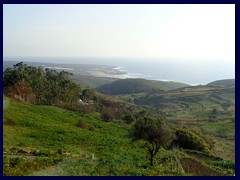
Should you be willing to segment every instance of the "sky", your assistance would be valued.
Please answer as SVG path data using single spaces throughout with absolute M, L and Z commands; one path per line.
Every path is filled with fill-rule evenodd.
M 148 5 L 144 4 L 134 5 L 66 5 L 25 5 L 3 4 L 3 53 L 4 57 L 100 57 L 153 58 L 169 58 L 190 60 L 197 59 L 201 59 L 201 61 L 226 61 L 233 64 L 235 63 L 235 4 L 199 4 L 195 5 L 171 4 Z

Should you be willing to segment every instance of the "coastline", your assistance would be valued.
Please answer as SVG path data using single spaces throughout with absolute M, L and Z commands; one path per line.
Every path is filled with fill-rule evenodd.
M 228 74 L 223 75 L 218 73 L 221 69 L 215 72 L 209 71 L 202 73 L 201 69 L 194 70 L 190 68 L 184 68 L 173 66 L 163 64 L 159 63 L 145 63 L 140 62 L 138 63 L 134 62 L 128 63 L 125 61 L 117 62 L 111 61 L 105 62 L 94 60 L 96 61 L 84 61 L 84 59 L 77 63 L 73 64 L 69 61 L 70 64 L 63 63 L 59 62 L 58 64 L 57 59 L 46 58 L 48 59 L 33 58 L 33 60 L 27 59 L 26 58 L 18 60 L 18 58 L 4 58 L 3 63 L 3 72 L 6 67 L 11 67 L 18 62 L 22 61 L 28 65 L 37 67 L 40 66 L 44 68 L 52 68 L 58 71 L 64 70 L 76 75 L 89 76 L 101 77 L 123 79 L 132 78 L 137 79 L 135 78 L 150 80 L 170 82 L 172 81 L 177 82 L 185 83 L 194 86 L 201 85 L 205 85 L 211 82 L 222 79 L 232 79 L 235 77 L 232 77 Z M 50 60 L 47 62 L 45 61 Z

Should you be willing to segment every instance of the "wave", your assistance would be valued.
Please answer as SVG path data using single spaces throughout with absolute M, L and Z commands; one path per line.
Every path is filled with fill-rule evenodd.
M 73 71 L 74 69 L 73 68 L 69 68 L 59 67 L 44 67 L 46 68 L 53 69 L 57 69 L 68 70 Z

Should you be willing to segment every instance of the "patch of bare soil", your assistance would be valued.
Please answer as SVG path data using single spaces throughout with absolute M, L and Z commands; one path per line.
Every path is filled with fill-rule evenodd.
M 222 176 L 225 175 L 221 173 L 203 165 L 199 162 L 193 159 L 188 158 L 184 158 L 180 160 L 180 162 L 185 172 L 189 174 L 200 176 Z

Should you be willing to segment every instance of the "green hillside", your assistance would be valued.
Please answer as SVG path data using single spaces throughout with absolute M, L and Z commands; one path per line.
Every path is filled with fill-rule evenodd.
M 207 84 L 207 86 L 235 86 L 235 79 L 226 79 L 222 80 L 218 80 Z
M 214 140 L 215 147 L 213 147 L 214 151 L 219 156 L 230 159 L 234 159 L 235 157 L 235 87 L 231 86 L 230 87 L 208 86 L 192 86 L 164 92 L 162 93 L 144 94 L 134 95 L 134 103 L 141 106 L 154 111 L 154 112 L 167 117 L 168 121 L 177 126 L 181 127 L 185 127 L 192 128 L 206 135 L 210 139 Z M 220 144 L 228 149 L 228 153 L 225 152 L 218 148 Z M 124 98 L 130 98 L 128 97 L 123 97 Z
M 82 86 L 80 87 L 85 87 L 96 88 L 105 84 L 113 82 L 117 80 L 116 78 L 103 77 L 89 76 L 78 75 L 74 74 L 72 78 L 72 79 L 76 80 L 74 81 Z
M 144 175 L 149 176 L 156 175 L 160 176 L 167 175 L 233 175 L 235 164 L 235 86 L 190 86 L 169 90 L 162 89 L 173 87 L 175 83 L 160 87 L 159 82 L 139 79 L 120 80 L 123 86 L 118 87 L 122 92 L 125 88 L 130 92 L 116 96 L 104 95 L 88 88 L 83 88 L 72 79 L 72 74 L 64 71 L 57 71 L 53 69 L 29 66 L 21 62 L 11 67 L 6 68 L 3 74 L 4 93 L 3 98 L 3 154 L 3 172 L 5 176 L 34 175 L 128 175 Z M 130 89 L 136 91 L 131 93 Z
M 9 104 L 4 109 L 4 152 L 5 156 L 4 161 L 20 161 L 14 168 L 4 166 L 6 175 L 20 175 L 24 174 L 47 175 L 115 175 L 128 173 L 137 174 L 138 172 L 134 172 L 134 168 L 132 168 L 137 161 L 144 164 L 141 159 L 144 159 L 144 152 L 138 146 L 130 148 L 131 139 L 127 137 L 129 131 L 128 127 L 111 123 L 102 122 L 99 118 L 99 114 L 95 113 L 85 115 L 62 109 L 52 106 L 38 106 L 25 103 L 16 102 L 4 97 L 4 104 Z M 16 172 L 17 168 L 23 168 L 21 163 L 26 164 L 34 163 L 39 164 L 36 170 L 29 168 L 28 171 Z M 76 126 L 81 119 L 87 124 L 85 128 Z M 95 159 L 91 160 L 90 155 L 94 153 Z M 119 170 L 122 168 L 122 172 Z
M 103 85 L 95 89 L 98 91 L 102 93 L 111 95 L 128 94 L 132 94 L 145 92 L 162 91 L 175 89 L 183 87 L 190 86 L 188 85 L 183 83 L 173 82 L 157 81 L 153 80 L 137 79 L 120 79 L 111 83 Z
M 138 98 L 135 98 L 134 102 L 139 105 L 144 105 L 155 108 L 155 110 L 160 109 L 158 110 L 169 112 L 168 116 L 171 116 L 176 119 L 181 119 L 181 115 L 183 117 L 190 116 L 191 121 L 196 120 L 211 120 L 218 119 L 218 120 L 226 118 L 233 120 L 235 116 L 234 117 L 235 107 L 235 87 L 231 87 L 197 86 L 192 86 L 164 92 L 162 93 L 156 93 L 144 95 Z M 174 109 L 174 111 L 171 110 Z
M 168 150 L 162 149 L 160 153 L 155 157 L 156 164 L 161 164 L 161 166 L 148 166 L 148 162 L 146 159 L 146 150 L 142 148 L 143 144 L 140 142 L 133 142 L 129 136 L 130 131 L 129 126 L 102 121 L 98 113 L 92 113 L 84 114 L 58 108 L 53 106 L 39 105 L 33 105 L 26 103 L 14 101 L 4 96 L 4 117 L 3 121 L 4 139 L 4 175 L 72 175 L 144 175 L 148 176 L 155 175 L 188 175 L 197 174 L 195 171 L 189 171 L 193 162 L 199 167 L 198 174 L 203 175 L 205 172 L 209 175 L 233 174 L 234 163 L 231 161 L 225 161 L 229 164 L 223 166 L 223 159 L 192 151 L 181 151 L 180 149 Z M 167 156 L 172 161 L 163 161 Z M 79 123 L 81 121 L 84 125 Z

